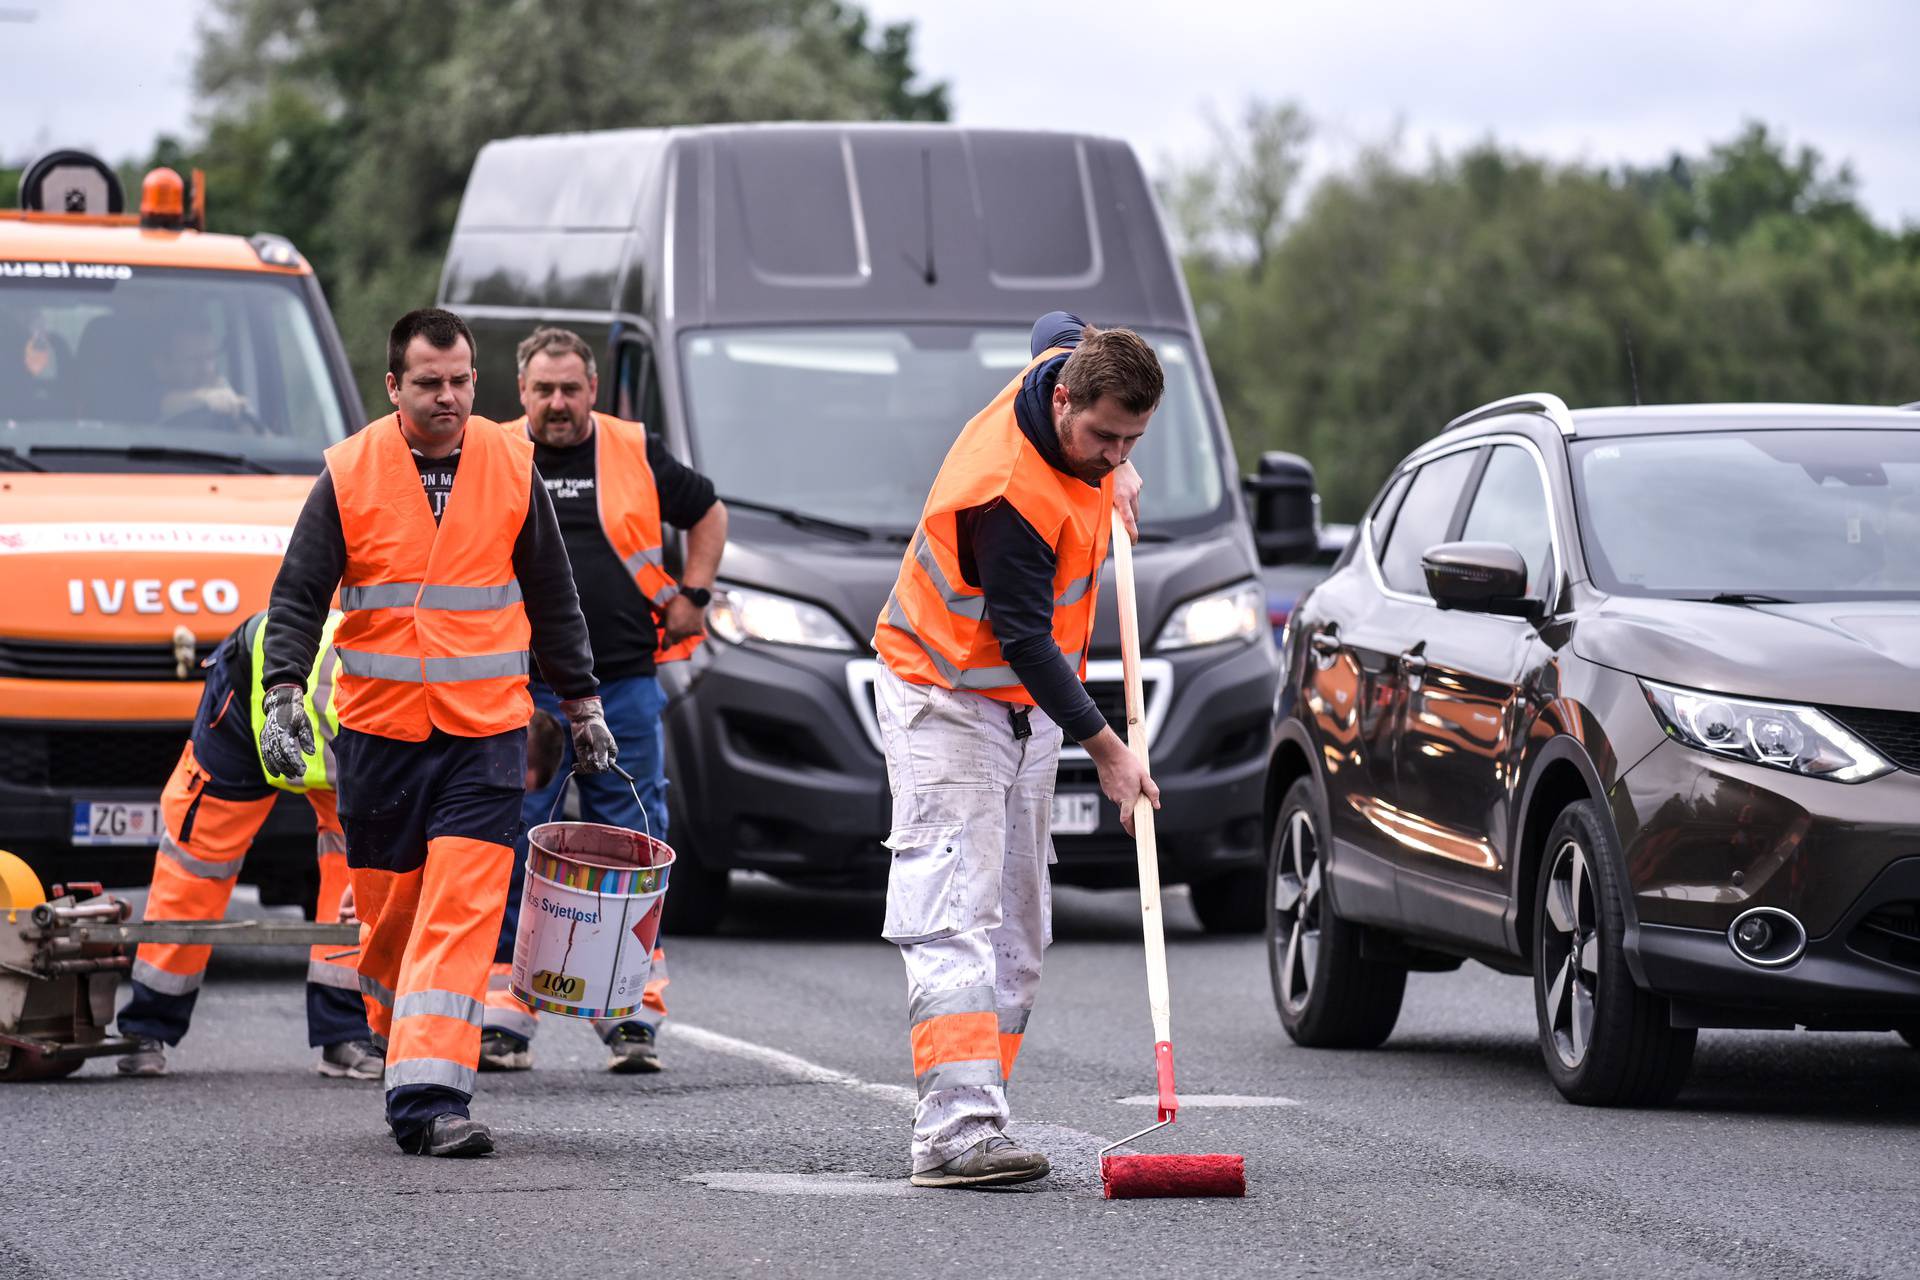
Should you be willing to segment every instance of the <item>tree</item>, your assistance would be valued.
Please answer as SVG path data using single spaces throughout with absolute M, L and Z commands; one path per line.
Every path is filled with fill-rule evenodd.
M 496 137 L 577 130 L 759 119 L 945 119 L 946 86 L 916 87 L 909 24 L 888 25 L 876 35 L 862 10 L 836 0 L 336 0 L 216 0 L 195 71 L 206 109 L 199 137 L 176 158 L 208 170 L 212 228 L 285 233 L 306 253 L 326 287 L 366 398 L 380 404 L 386 330 L 398 313 L 431 301 L 467 173 L 480 146 Z

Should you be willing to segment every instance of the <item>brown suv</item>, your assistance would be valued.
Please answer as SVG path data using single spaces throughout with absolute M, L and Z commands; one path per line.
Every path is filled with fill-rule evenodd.
M 1533 393 L 1488 405 L 1459 418 L 1395 469 L 1333 573 L 1298 605 L 1287 631 L 1267 791 L 1268 933 L 1275 996 L 1286 1032 L 1304 1046 L 1373 1047 L 1392 1032 L 1409 970 L 1450 970 L 1467 958 L 1532 977 L 1543 1058 L 1556 1086 L 1577 1103 L 1650 1103 L 1672 1098 L 1684 1081 L 1700 1026 L 1893 1030 L 1920 1044 L 1920 415 L 1902 410 L 1801 405 L 1667 406 L 1570 412 L 1556 396 Z

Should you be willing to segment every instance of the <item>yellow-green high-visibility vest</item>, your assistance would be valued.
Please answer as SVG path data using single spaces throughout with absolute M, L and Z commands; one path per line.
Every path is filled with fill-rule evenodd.
M 333 743 L 340 725 L 334 707 L 338 658 L 333 641 L 343 614 L 331 611 L 321 634 L 318 653 L 305 685 L 305 712 L 314 730 L 315 750 L 304 755 L 305 770 L 299 778 L 280 778 L 268 771 L 262 756 L 262 777 L 270 785 L 293 792 L 334 789 Z M 260 753 L 260 739 L 265 722 L 264 647 L 261 641 L 268 613 L 264 610 L 245 623 L 245 642 L 250 652 L 252 686 L 250 699 L 252 735 L 257 757 Z

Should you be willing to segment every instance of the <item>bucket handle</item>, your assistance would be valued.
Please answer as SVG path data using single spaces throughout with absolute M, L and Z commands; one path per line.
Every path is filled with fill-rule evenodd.
M 636 778 L 615 762 L 611 767 L 612 771 L 627 782 L 642 816 L 643 832 L 649 840 L 655 840 L 651 833 L 650 824 L 650 816 L 644 803 L 638 795 Z M 570 767 L 555 794 L 547 821 L 551 824 L 566 793 L 566 784 L 575 777 L 577 770 Z

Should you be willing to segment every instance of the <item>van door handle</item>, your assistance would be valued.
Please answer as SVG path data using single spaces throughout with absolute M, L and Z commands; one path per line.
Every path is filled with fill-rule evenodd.
M 1309 644 L 1314 653 L 1322 657 L 1333 657 L 1342 648 L 1335 632 L 1329 629 L 1312 632 L 1309 637 Z
M 1399 655 L 1399 663 L 1402 671 L 1406 676 L 1418 678 L 1425 674 L 1428 664 L 1426 659 L 1418 651 L 1410 650 Z

